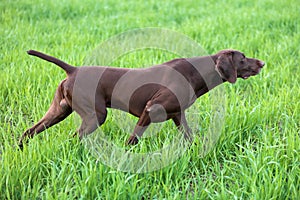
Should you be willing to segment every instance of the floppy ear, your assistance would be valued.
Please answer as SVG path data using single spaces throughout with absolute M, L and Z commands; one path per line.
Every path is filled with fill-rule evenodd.
M 235 83 L 237 79 L 237 71 L 234 66 L 233 62 L 233 58 L 232 52 L 225 52 L 227 53 L 223 53 L 217 58 L 216 65 L 216 69 L 218 73 L 219 73 L 221 77 L 231 83 Z

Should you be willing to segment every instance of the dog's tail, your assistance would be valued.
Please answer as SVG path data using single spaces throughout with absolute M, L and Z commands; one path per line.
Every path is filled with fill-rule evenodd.
M 38 57 L 45 60 L 53 63 L 59 66 L 63 69 L 64 69 L 67 74 L 69 74 L 73 73 L 76 69 L 76 67 L 74 67 L 56 58 L 42 53 L 34 50 L 30 50 L 26 52 L 30 55 L 32 55 Z

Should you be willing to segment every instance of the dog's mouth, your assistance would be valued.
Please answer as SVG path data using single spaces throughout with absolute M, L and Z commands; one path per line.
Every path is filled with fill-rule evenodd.
M 260 73 L 261 69 L 262 68 L 259 68 L 255 70 L 251 70 L 250 72 L 248 71 L 240 76 L 242 79 L 247 79 L 252 76 L 254 76 Z
M 241 76 L 242 79 L 247 79 L 251 77 L 252 76 L 254 76 L 258 74 L 259 73 L 253 73 L 249 74 L 246 74 Z
M 243 79 L 247 79 L 251 76 L 249 75 L 245 76 L 242 76 Z

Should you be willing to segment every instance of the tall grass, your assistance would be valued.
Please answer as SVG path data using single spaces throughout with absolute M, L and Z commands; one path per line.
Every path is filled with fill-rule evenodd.
M 25 1 L 0 1 L 0 32 L 1 49 L 0 76 L 0 199 L 187 199 L 299 199 L 300 190 L 299 165 L 300 128 L 299 27 L 299 13 L 300 5 L 297 0 L 278 1 L 270 0 L 253 2 L 237 0 L 223 1 L 163 1 L 159 2 L 131 1 L 77 1 L 55 0 L 51 1 L 39 0 L 34 2 Z M 17 139 L 25 129 L 41 118 L 50 104 L 56 87 L 65 76 L 62 70 L 53 65 L 26 55 L 27 49 L 36 49 L 58 57 L 74 65 L 83 65 L 86 56 L 102 42 L 114 35 L 136 28 L 157 27 L 167 28 L 185 34 L 200 44 L 210 53 L 214 53 L 221 49 L 232 48 L 243 51 L 247 56 L 260 58 L 267 63 L 261 74 L 248 80 L 239 80 L 235 85 L 225 84 L 226 96 L 226 118 L 222 134 L 213 150 L 203 158 L 199 156 L 199 147 L 193 144 L 179 160 L 164 168 L 153 172 L 138 174 L 119 171 L 102 164 L 75 138 L 71 137 L 77 127 L 74 115 L 57 125 L 32 139 L 23 152 L 16 150 Z M 145 50 L 125 55 L 111 64 L 123 67 L 140 67 L 145 65 L 162 63 L 177 56 L 170 53 L 157 50 Z M 109 117 L 103 128 L 111 141 L 122 147 L 128 135 L 117 128 L 118 122 L 111 111 Z M 146 151 L 156 149 L 166 141 L 171 140 L 172 136 L 167 134 L 169 123 L 162 133 L 154 137 L 143 139 L 139 145 L 135 147 L 136 151 Z M 204 133 L 209 127 L 209 108 L 207 104 L 208 98 L 206 94 L 195 103 L 198 113 L 199 129 Z

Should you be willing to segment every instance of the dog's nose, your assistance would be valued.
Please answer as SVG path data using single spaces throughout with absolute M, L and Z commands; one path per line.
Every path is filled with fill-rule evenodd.
M 262 68 L 265 64 L 265 62 L 259 60 L 258 63 L 258 65 Z

